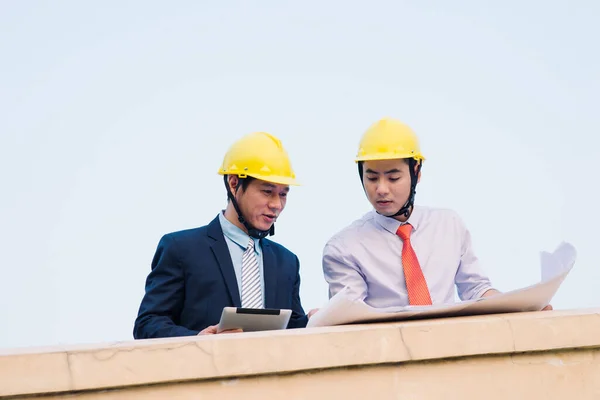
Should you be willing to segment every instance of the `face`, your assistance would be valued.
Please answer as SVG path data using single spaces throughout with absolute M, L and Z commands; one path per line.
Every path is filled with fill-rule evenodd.
M 253 179 L 245 189 L 240 187 L 237 193 L 235 189 L 239 183 L 237 176 L 230 176 L 229 182 L 244 218 L 255 228 L 261 230 L 269 230 L 285 207 L 289 190 L 289 186 L 285 185 L 275 184 L 256 179 Z
M 407 160 L 401 159 L 396 159 L 392 160 L 387 160 L 365 161 L 363 164 L 363 182 L 368 199 L 378 213 L 383 215 L 390 216 L 398 212 L 406 202 L 410 194 L 411 182 L 409 167 Z

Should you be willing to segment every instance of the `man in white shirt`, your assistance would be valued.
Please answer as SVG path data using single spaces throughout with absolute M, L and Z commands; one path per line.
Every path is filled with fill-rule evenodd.
M 454 302 L 455 286 L 461 301 L 497 294 L 474 253 L 469 232 L 459 215 L 451 210 L 418 206 L 414 204 L 416 186 L 420 179 L 423 158 L 417 136 L 408 126 L 394 119 L 382 119 L 371 126 L 362 137 L 356 159 L 361 180 L 366 194 L 374 209 L 333 236 L 326 244 L 323 254 L 323 269 L 331 297 L 346 287 L 359 298 L 374 307 L 417 305 L 427 305 Z

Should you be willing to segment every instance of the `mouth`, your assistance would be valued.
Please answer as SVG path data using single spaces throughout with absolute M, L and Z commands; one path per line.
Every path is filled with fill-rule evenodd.
M 392 204 L 392 201 L 388 200 L 379 200 L 375 202 L 377 203 L 377 205 L 385 207 L 386 206 L 388 206 Z
M 271 223 L 276 221 L 277 217 L 276 215 L 268 214 L 263 214 L 263 217 L 266 221 Z

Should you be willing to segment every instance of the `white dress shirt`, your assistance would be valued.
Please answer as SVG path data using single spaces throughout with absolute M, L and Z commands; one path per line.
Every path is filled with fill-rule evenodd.
M 219 221 L 230 253 L 238 287 L 239 293 L 242 294 L 242 258 L 251 237 L 241 229 L 228 220 L 224 215 L 224 209 L 219 214 Z M 265 294 L 264 271 L 262 249 L 259 239 L 253 238 L 254 244 L 254 252 L 258 262 L 260 276 L 261 292 L 263 295 L 263 305 L 265 300 L 264 296 Z
M 323 269 L 325 278 L 329 285 L 330 298 L 346 286 L 359 298 L 374 307 L 409 306 L 408 297 L 401 259 L 403 243 L 396 233 L 401 223 L 395 219 L 383 216 L 373 210 L 354 222 L 332 237 L 326 244 L 323 254 Z M 492 286 L 473 251 L 469 232 L 460 217 L 452 210 L 415 206 L 407 222 L 414 227 L 410 240 L 426 280 L 433 304 L 454 303 L 455 287 L 461 300 L 478 298 Z

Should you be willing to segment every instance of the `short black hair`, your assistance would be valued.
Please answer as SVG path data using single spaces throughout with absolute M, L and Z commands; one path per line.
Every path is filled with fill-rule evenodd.
M 245 177 L 247 178 L 239 178 L 239 184 L 236 190 L 240 188 L 240 187 L 245 191 L 251 182 L 256 179 L 256 178 L 249 176 Z
M 252 181 L 256 179 L 256 178 L 249 176 L 245 177 L 247 178 L 238 178 L 239 183 L 235 190 L 234 195 L 240 188 L 244 191 L 246 190 Z M 229 191 L 228 175 L 225 175 L 224 179 L 224 183 L 227 191 L 228 189 Z M 227 199 L 229 202 L 229 197 Z

